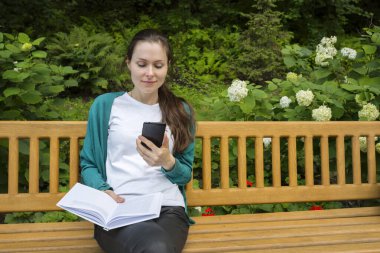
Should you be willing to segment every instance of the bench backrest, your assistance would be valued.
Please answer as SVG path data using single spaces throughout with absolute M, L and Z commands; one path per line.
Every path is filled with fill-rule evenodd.
M 196 146 L 201 149 L 195 160 L 201 164 L 201 172 L 197 171 L 200 177 L 200 187 L 193 187 L 193 180 L 186 187 L 189 206 L 296 202 L 345 200 L 360 199 L 380 199 L 380 185 L 377 173 L 380 163 L 376 162 L 375 137 L 380 136 L 380 122 L 376 122 L 202 122 L 198 122 Z M 8 179 L 0 182 L 6 181 L 7 192 L 0 192 L 0 212 L 58 210 L 56 203 L 64 195 L 59 188 L 61 166 L 60 161 L 62 145 L 68 147 L 69 183 L 72 187 L 79 179 L 79 153 L 86 128 L 86 122 L 50 121 L 0 121 L 0 150 L 6 150 L 7 154 L 0 154 L 0 159 L 5 159 L 6 168 L 0 166 L 0 175 L 7 175 Z M 49 183 L 48 192 L 40 192 L 41 156 L 41 144 L 43 140 L 48 143 L 49 151 Z M 28 189 L 20 190 L 19 181 L 24 175 L 20 175 L 20 140 L 27 140 L 29 159 L 27 166 Z M 359 137 L 367 137 L 367 152 L 361 152 Z M 255 177 L 254 187 L 247 187 L 247 174 Z M 264 138 L 271 138 L 270 148 L 265 148 L 263 143 Z M 230 183 L 235 175 L 237 184 Z M 9 173 L 3 173 L 7 168 Z M 285 174 L 287 181 L 283 180 Z M 303 179 L 298 181 L 299 176 Z

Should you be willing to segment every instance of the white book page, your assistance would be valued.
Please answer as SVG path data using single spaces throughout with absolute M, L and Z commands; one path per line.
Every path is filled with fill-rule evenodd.
M 92 217 L 95 211 L 98 214 L 100 219 L 105 221 L 109 219 L 109 217 L 114 211 L 117 207 L 117 203 L 107 194 L 103 192 L 79 183 L 76 183 L 72 189 L 57 203 L 58 206 L 69 211 L 71 211 L 79 216 L 90 213 Z M 83 209 L 84 211 L 82 211 L 79 209 Z M 84 210 L 89 210 L 87 212 Z
M 129 217 L 147 215 L 154 214 L 160 211 L 163 197 L 162 193 L 158 192 L 153 194 L 134 196 L 121 196 L 125 198 L 125 202 L 118 205 L 113 214 L 112 217 Z

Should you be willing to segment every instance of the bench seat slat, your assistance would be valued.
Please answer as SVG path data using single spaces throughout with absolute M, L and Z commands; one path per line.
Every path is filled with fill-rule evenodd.
M 349 208 L 341 209 L 334 209 L 314 211 L 304 211 L 288 212 L 266 213 L 246 214 L 232 215 L 210 216 L 193 217 L 192 219 L 199 225 L 202 224 L 229 223 L 259 222 L 266 221 L 284 221 L 288 220 L 311 219 L 325 219 L 332 218 L 355 217 L 361 217 L 380 216 L 380 206 L 378 207 Z
M 231 250 L 273 249 L 302 246 L 327 245 L 345 243 L 348 241 L 351 243 L 357 243 L 380 242 L 380 232 L 375 232 L 373 233 L 367 233 L 364 235 L 361 233 L 356 234 L 330 235 L 304 236 L 300 237 L 259 239 L 255 240 L 224 241 L 211 242 L 192 244 L 191 243 L 187 244 L 183 252 L 185 253 L 190 252 L 227 252 Z
M 327 252 L 332 253 L 378 253 L 380 248 L 380 242 L 357 244 L 348 242 L 343 244 L 316 246 L 296 247 L 276 249 L 249 250 L 237 251 L 229 251 L 229 253 L 259 253 L 295 253 L 293 252 L 302 253 L 323 253 Z

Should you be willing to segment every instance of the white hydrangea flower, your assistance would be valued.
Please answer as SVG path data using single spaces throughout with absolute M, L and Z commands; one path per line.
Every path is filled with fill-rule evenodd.
M 267 148 L 268 148 L 271 143 L 272 139 L 270 137 L 267 137 L 263 138 L 264 147 Z
M 236 79 L 234 79 L 230 87 L 228 89 L 228 96 L 231 102 L 238 102 L 242 99 L 246 97 L 248 94 L 247 82 Z
M 308 106 L 312 103 L 314 96 L 314 94 L 309 90 L 301 90 L 296 93 L 296 98 L 299 105 L 304 106 Z
M 343 57 L 346 57 L 353 60 L 354 59 L 356 58 L 357 54 L 356 50 L 346 47 L 345 47 L 340 50 L 342 51 L 340 51 Z
M 360 120 L 365 121 L 374 121 L 378 118 L 380 113 L 379 112 L 375 105 L 372 104 L 372 103 L 368 103 L 361 108 L 363 109 L 359 111 L 358 114 Z
M 362 152 L 367 152 L 367 138 L 365 137 L 359 137 L 359 141 L 360 149 Z
M 291 99 L 286 96 L 283 96 L 282 98 L 281 96 L 280 103 L 281 108 L 285 108 L 289 107 L 289 105 L 292 101 Z
M 292 72 L 288 72 L 286 76 L 286 80 L 293 82 L 299 81 L 298 80 L 299 78 L 303 76 L 302 75 L 298 76 L 296 73 Z
M 320 43 L 320 44 L 317 45 L 316 49 L 316 53 L 315 62 L 317 65 L 324 66 L 328 66 L 328 62 L 325 61 L 328 59 L 333 59 L 333 58 L 337 53 L 337 51 L 334 45 L 338 39 L 334 36 L 333 36 L 329 38 L 327 37 L 323 37 Z
M 359 142 L 360 150 L 363 152 L 367 152 L 367 137 L 359 137 Z M 378 137 L 375 137 L 374 140 L 377 141 L 378 139 Z M 375 147 L 377 151 L 377 145 L 380 144 L 379 142 Z
M 380 143 L 377 143 L 375 146 L 376 153 L 377 151 L 380 155 Z
M 331 45 L 336 43 L 337 41 L 337 37 L 335 36 L 331 36 L 330 38 L 326 37 L 323 37 L 321 40 L 320 44 L 325 45 Z
M 19 68 L 15 67 L 17 68 L 13 68 L 14 71 L 18 72 L 23 68 Z
M 312 118 L 316 120 L 317 121 L 329 121 L 331 119 L 332 115 L 332 113 L 331 108 L 328 107 L 324 105 L 323 105 L 316 109 L 313 109 L 312 112 Z

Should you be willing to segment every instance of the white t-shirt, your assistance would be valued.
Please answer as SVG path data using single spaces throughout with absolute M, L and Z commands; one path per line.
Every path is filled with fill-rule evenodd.
M 164 196 L 163 205 L 168 206 L 185 206 L 183 197 L 177 185 L 172 183 L 161 171 L 161 166 L 149 166 L 138 153 L 136 149 L 136 139 L 141 134 L 143 122 L 161 122 L 162 115 L 159 104 L 149 105 L 140 102 L 129 96 L 130 94 L 126 93 L 115 99 L 112 106 L 109 123 L 109 132 L 107 144 L 107 155 L 106 164 L 107 182 L 114 190 L 118 194 L 125 194 L 138 195 L 158 192 L 162 192 Z M 171 153 L 173 148 L 173 137 L 168 126 L 165 131 L 169 139 L 169 148 Z

